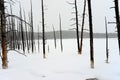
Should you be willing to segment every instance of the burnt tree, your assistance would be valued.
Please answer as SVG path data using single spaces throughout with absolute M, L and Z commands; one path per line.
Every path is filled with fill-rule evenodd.
M 7 57 L 7 52 L 6 39 L 6 28 L 5 23 L 6 25 L 5 15 L 5 11 L 4 0 L 0 0 L 0 15 L 1 25 L 0 23 L 1 31 L 1 36 L 2 42 L 1 40 L 2 53 L 2 68 L 4 69 L 8 68 Z
M 105 16 L 105 24 L 106 36 L 106 63 L 108 63 L 109 54 L 108 43 L 108 37 L 107 24 L 107 20 Z
M 54 28 L 54 25 L 53 27 L 53 31 L 54 41 L 54 45 L 56 49 L 56 32 Z
M 74 8 L 74 12 L 71 13 L 75 14 L 75 18 L 70 19 L 75 21 L 75 23 L 70 26 L 76 25 L 74 26 L 77 28 L 72 28 L 76 30 L 76 34 L 77 42 L 77 47 L 78 53 L 80 53 L 80 49 L 79 38 L 79 24 L 78 13 L 77 0 L 73 0 L 75 1 L 73 3 L 67 2 L 68 4 L 73 5 L 74 5 L 73 10 Z
M 81 40 L 80 45 L 80 50 L 79 48 L 80 52 L 80 55 L 82 53 L 82 49 L 83 41 L 83 35 L 84 25 L 85 17 L 86 5 L 86 0 L 84 0 L 84 5 L 83 14 L 82 18 L 83 16 L 82 20 L 82 24 L 81 31 L 81 38 L 80 42 Z
M 21 32 L 22 44 L 22 48 L 25 53 L 25 44 L 24 41 L 25 43 L 24 37 L 23 24 L 23 23 L 24 22 L 20 21 L 20 26 Z M 20 18 L 22 19 L 22 14 L 21 3 L 20 6 Z
M 117 28 L 118 40 L 119 52 L 120 55 L 120 23 L 119 10 L 119 6 L 118 2 L 120 1 L 116 0 L 114 1 L 115 3 L 115 9 L 116 21 Z
M 45 53 L 45 30 L 44 17 L 44 5 L 42 4 L 44 4 L 43 0 L 41 0 L 42 13 L 42 35 L 43 47 L 43 58 L 46 58 Z
M 93 44 L 93 30 L 92 19 L 92 15 L 91 4 L 91 0 L 87 0 L 88 2 L 88 8 L 89 20 L 89 28 L 90 34 L 89 32 L 90 36 L 90 58 L 91 64 L 91 68 L 94 68 L 94 57 Z
M 32 4 L 32 0 L 31 1 L 31 42 L 32 48 L 32 52 L 34 52 L 34 35 L 33 22 L 33 15 Z
M 77 40 L 77 44 L 78 52 L 80 52 L 80 48 L 79 41 L 79 28 L 78 17 L 78 13 L 77 4 L 77 0 L 75 0 L 75 9 L 76 21 L 76 32 Z
M 59 21 L 60 33 L 60 39 L 61 51 L 63 51 L 63 47 L 62 38 L 62 24 L 61 19 L 61 15 L 59 13 Z

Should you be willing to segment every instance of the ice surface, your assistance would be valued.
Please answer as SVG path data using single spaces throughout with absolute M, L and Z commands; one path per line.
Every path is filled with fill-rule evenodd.
M 34 54 L 27 54 L 27 51 L 26 53 L 27 57 L 17 53 L 18 52 L 10 51 L 8 54 L 8 61 L 9 66 L 8 69 L 4 70 L 2 68 L 0 64 L 0 80 L 85 80 L 89 78 L 96 78 L 99 80 L 120 80 L 120 68 L 119 70 L 120 62 L 120 58 L 119 54 L 118 49 L 117 39 L 109 39 L 109 64 L 105 63 L 106 58 L 105 49 L 105 39 L 94 39 L 94 50 L 95 64 L 95 68 L 93 69 L 90 68 L 90 63 L 89 58 L 90 54 L 89 47 L 89 39 L 85 39 L 84 38 L 82 55 L 78 55 L 77 50 L 76 39 L 67 39 L 63 40 L 63 52 L 60 51 L 60 42 L 61 41 L 57 40 L 57 47 L 55 50 L 54 45 L 54 41 L 52 40 L 47 40 L 46 49 L 46 57 L 48 58 L 44 59 L 42 57 L 42 47 L 40 47 L 40 52 L 38 52 L 36 43 L 36 52 L 35 50 Z M 48 44 L 49 46 L 49 53 L 48 50 Z M 41 46 L 43 45 L 41 44 L 40 44 Z

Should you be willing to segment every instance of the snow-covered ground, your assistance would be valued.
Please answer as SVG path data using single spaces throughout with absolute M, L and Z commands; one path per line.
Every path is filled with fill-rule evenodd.
M 66 39 L 64 40 L 63 41 L 63 52 L 60 51 L 60 42 L 61 41 L 57 40 L 57 47 L 55 50 L 54 45 L 54 41 L 52 40 L 47 40 L 46 48 L 46 52 L 47 58 L 45 59 L 42 58 L 42 47 L 40 48 L 40 52 L 38 52 L 36 44 L 36 52 L 33 53 L 35 54 L 27 54 L 27 51 L 26 54 L 28 56 L 23 56 L 23 55 L 16 53 L 18 52 L 10 51 L 8 54 L 8 61 L 9 61 L 8 65 L 9 65 L 8 69 L 4 70 L 2 68 L 0 64 L 0 80 L 84 80 L 88 78 L 96 78 L 100 80 L 120 80 L 120 68 L 119 70 L 120 64 L 120 58 L 119 54 L 118 49 L 117 39 L 109 39 L 109 64 L 105 63 L 106 58 L 105 45 L 105 39 L 94 39 L 94 50 L 95 64 L 95 68 L 93 69 L 90 68 L 90 62 L 89 57 L 90 53 L 89 48 L 89 39 L 84 39 L 82 55 L 78 55 L 77 50 L 76 39 Z M 48 44 L 49 46 L 49 53 L 48 50 Z M 41 44 L 40 44 L 41 46 L 43 45 Z M 1 60 L 0 62 L 1 64 Z

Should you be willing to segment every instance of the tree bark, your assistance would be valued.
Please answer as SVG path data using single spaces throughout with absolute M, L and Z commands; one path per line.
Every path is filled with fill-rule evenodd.
M 2 50 L 2 68 L 4 69 L 8 68 L 7 59 L 7 52 L 6 39 L 6 33 L 5 35 L 6 31 L 5 27 L 6 29 L 5 22 L 6 24 L 5 15 L 5 11 L 4 4 L 4 0 L 0 0 L 0 9 L 1 15 L 0 13 L 1 21 L 1 32 L 2 44 L 1 42 Z

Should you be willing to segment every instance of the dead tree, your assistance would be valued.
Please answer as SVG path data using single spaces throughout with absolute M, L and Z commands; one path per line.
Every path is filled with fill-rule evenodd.
M 117 28 L 118 40 L 119 52 L 120 55 L 120 23 L 119 10 L 119 6 L 118 2 L 120 1 L 116 0 L 114 1 L 115 3 L 115 9 L 116 21 Z
M 43 0 L 41 0 L 42 13 L 42 35 L 43 47 L 43 58 L 46 58 L 45 53 L 45 30 L 44 17 L 44 4 Z
M 27 49 L 29 52 L 29 44 L 28 40 L 29 42 L 28 38 L 29 40 L 28 35 L 27 24 L 25 22 L 24 26 L 25 24 L 25 28 L 26 32 L 25 31 L 26 35 L 26 41 Z M 25 12 L 24 10 L 24 19 L 26 22 L 26 17 Z
M 24 22 L 20 21 L 20 27 L 21 31 L 19 32 L 21 32 L 22 44 L 23 51 L 25 52 L 25 44 L 24 41 L 25 43 L 24 38 L 24 34 L 23 27 L 23 23 Z M 21 3 L 20 6 L 20 17 L 22 20 L 22 14 Z
M 77 43 L 77 47 L 78 53 L 80 53 L 80 49 L 79 38 L 79 24 L 78 13 L 77 0 L 74 0 L 74 3 L 67 2 L 68 4 L 73 5 L 75 6 L 73 7 L 75 11 L 76 12 L 71 12 L 75 14 L 75 18 L 70 19 L 73 20 L 75 20 L 75 23 L 70 26 L 76 25 L 75 26 L 77 27 L 75 28 L 76 30 Z
M 79 48 L 80 51 L 80 55 L 82 53 L 82 49 L 83 41 L 83 35 L 84 25 L 85 17 L 86 5 L 86 0 L 84 0 L 84 4 L 83 15 L 82 22 L 81 33 L 81 37 L 80 46 L 80 50 Z
M 12 31 L 11 26 L 11 18 L 9 16 L 7 23 L 8 24 L 7 27 L 7 32 L 10 31 Z M 12 39 L 11 34 L 7 34 L 6 36 L 8 36 L 8 40 L 10 40 L 6 42 L 10 42 L 9 45 L 10 50 L 12 47 Z
M 34 52 L 34 36 L 33 23 L 33 15 L 32 4 L 32 0 L 31 1 L 31 40 L 32 48 L 32 52 Z
M 106 35 L 106 63 L 108 63 L 109 54 L 108 43 L 108 37 L 107 24 L 107 20 L 105 16 L 105 23 Z
M 17 19 L 17 36 L 18 34 L 17 39 L 17 49 L 20 50 L 20 34 L 19 29 L 20 31 L 19 26 L 19 21 Z
M 54 41 L 54 45 L 56 49 L 56 33 L 53 25 L 53 31 Z
M 77 4 L 77 0 L 75 0 L 75 9 L 76 21 L 76 32 L 77 40 L 77 44 L 78 52 L 80 52 L 80 48 L 79 41 L 79 28 L 78 17 L 78 13 Z
M 94 57 L 93 44 L 93 30 L 92 19 L 92 15 L 91 4 L 91 0 L 88 0 L 88 8 L 89 20 L 89 28 L 90 34 L 89 32 L 90 36 L 90 58 L 91 64 L 91 68 L 94 68 Z
M 28 34 L 29 32 L 28 37 L 28 42 L 29 48 L 28 53 L 31 47 L 31 41 L 32 43 L 31 38 L 31 27 L 28 27 Z M 30 24 L 31 22 L 31 15 L 32 14 L 28 13 L 29 21 Z
M 6 25 L 5 15 L 5 11 L 4 0 L 0 0 L 0 13 L 1 27 L 1 36 L 2 42 L 1 40 L 2 53 L 2 68 L 4 69 L 8 68 L 7 57 L 7 52 L 6 39 L 6 28 L 5 23 Z
M 6 36 L 7 34 L 7 33 L 11 32 L 9 33 L 14 32 L 15 32 L 15 21 L 15 17 L 18 21 L 19 19 L 19 23 L 16 23 L 19 27 L 18 29 L 19 30 L 21 29 L 19 29 L 20 27 L 20 22 L 21 24 L 20 20 L 21 21 L 24 22 L 30 26 L 32 26 L 20 17 L 22 16 L 19 17 L 15 15 L 14 16 L 11 12 L 11 14 L 5 13 L 5 8 L 4 4 L 5 6 L 5 1 L 4 0 L 0 0 L 0 22 L 1 36 L 1 40 L 2 54 L 1 56 L 2 60 L 2 68 L 4 69 L 8 68 L 7 57 L 7 52 L 11 50 L 16 51 L 21 54 L 23 53 L 18 52 L 20 51 L 15 50 L 15 45 L 13 45 L 14 47 L 14 49 L 11 49 L 12 47 L 8 50 L 7 51 L 7 46 L 12 44 L 9 43 L 12 41 L 13 40 L 13 41 L 16 39 L 10 39 L 12 40 L 10 41 L 9 39 L 9 41 L 7 40 L 11 37 Z M 9 27 L 10 25 L 10 27 L 8 31 L 7 27 Z M 18 44 L 16 41 L 13 43 L 16 44 L 17 43 Z M 17 38 L 19 41 L 20 39 L 19 37 L 19 39 Z M 8 19 L 8 23 L 7 21 Z M 7 26 L 8 24 L 9 26 Z M 19 33 L 21 32 L 17 32 Z M 16 34 L 12 34 L 14 35 Z M 13 36 L 15 37 L 17 36 Z M 11 17 L 13 18 L 10 18 Z
M 14 32 L 15 28 L 15 22 L 13 17 L 11 17 L 11 22 L 10 20 L 11 24 L 10 22 L 11 27 L 12 31 L 11 29 L 12 36 L 11 39 L 12 37 L 11 45 L 12 43 L 12 47 L 11 48 L 15 50 L 15 44 L 16 46 L 15 41 L 15 30 Z M 10 3 L 10 7 L 11 15 L 13 14 L 12 9 L 12 5 Z
M 63 49 L 62 36 L 62 24 L 61 19 L 61 15 L 59 13 L 59 21 L 60 33 L 60 40 L 61 50 L 63 53 Z
M 40 35 L 39 27 L 38 25 L 38 51 L 39 53 L 40 45 L 40 41 L 39 43 L 40 37 L 39 33 Z

